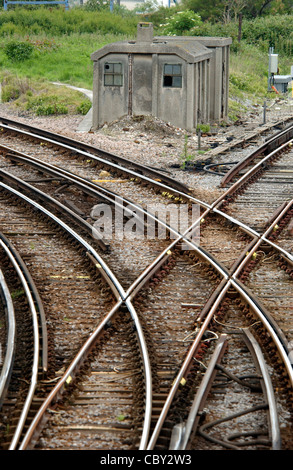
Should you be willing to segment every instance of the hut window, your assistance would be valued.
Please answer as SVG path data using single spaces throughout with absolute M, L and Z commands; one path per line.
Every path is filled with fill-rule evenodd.
M 166 87 L 174 87 L 181 88 L 182 86 L 182 66 L 179 64 L 166 64 L 164 65 L 163 86 Z
M 123 76 L 122 63 L 106 63 L 104 66 L 104 85 L 107 86 L 122 86 L 123 84 Z

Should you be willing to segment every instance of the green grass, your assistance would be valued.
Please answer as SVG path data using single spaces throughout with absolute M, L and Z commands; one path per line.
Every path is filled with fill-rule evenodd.
M 7 39 L 0 40 L 0 77 L 5 69 L 21 78 L 36 79 L 45 79 L 49 81 L 58 81 L 77 86 L 92 89 L 93 71 L 93 65 L 90 57 L 93 52 L 102 47 L 107 43 L 114 42 L 125 39 L 125 36 L 106 35 L 86 34 L 79 34 L 75 33 L 69 36 L 65 35 L 59 38 L 52 38 L 54 41 L 54 49 L 44 50 L 38 51 L 35 46 L 33 54 L 29 59 L 17 62 L 9 60 L 4 51 L 4 47 Z M 41 36 L 34 36 L 30 35 L 29 39 L 32 44 L 36 44 L 45 38 Z M 14 40 L 19 38 L 14 37 Z M 18 39 L 23 41 L 23 38 Z
M 274 93 L 268 91 L 268 53 L 264 52 L 260 47 L 248 44 L 244 41 L 242 41 L 236 52 L 232 52 L 230 58 L 229 101 L 229 116 L 231 120 L 236 120 L 238 116 L 248 111 L 251 106 L 256 106 L 263 105 L 264 100 L 269 100 L 275 97 Z M 281 75 L 287 75 L 290 73 L 291 63 L 290 57 L 280 55 L 279 56 L 279 66 Z M 278 95 L 283 98 L 286 95 Z
M 93 84 L 93 64 L 90 58 L 92 53 L 109 43 L 124 40 L 125 36 L 119 36 L 111 34 L 101 35 L 84 33 L 80 34 L 74 33 L 56 38 L 49 38 L 42 35 L 35 36 L 31 35 L 27 38 L 16 36 L 0 40 L 0 78 L 2 85 L 2 101 L 9 102 L 11 106 L 16 107 L 20 110 L 38 114 L 53 114 L 55 109 L 57 115 L 63 112 L 84 114 L 89 108 L 89 102 L 82 94 L 68 88 L 52 86 L 50 82 L 58 82 L 92 90 Z M 29 59 L 17 61 L 10 60 L 5 54 L 4 47 L 8 41 L 22 41 L 26 39 L 35 47 L 32 55 Z M 35 103 L 32 103 L 30 92 L 35 96 Z M 39 99 L 39 105 L 35 104 Z M 68 110 L 65 109 L 66 103 Z
M 37 79 L 20 78 L 7 71 L 4 74 L 2 71 L 2 102 L 7 103 L 16 110 L 30 114 L 38 115 L 67 114 L 80 114 L 84 115 L 91 108 L 91 103 L 81 92 L 73 90 L 65 86 L 57 86 L 43 79 Z
M 44 114 L 77 112 L 84 114 L 89 107 L 89 103 L 82 94 L 63 88 L 56 89 L 49 82 L 58 82 L 84 88 L 92 89 L 93 81 L 93 64 L 90 57 L 92 53 L 109 43 L 123 40 L 135 36 L 138 18 L 132 14 L 119 15 L 108 10 L 90 12 L 80 8 L 73 8 L 66 12 L 61 8 L 52 8 L 48 9 L 42 7 L 33 9 L 17 8 L 7 12 L 1 12 L 0 19 L 0 79 L 2 86 L 2 100 L 24 111 Z M 12 55 L 7 53 L 12 42 L 20 45 L 24 43 L 33 48 L 31 55 L 27 59 L 19 50 Z
M 2 98 L 11 105 L 27 112 L 48 114 L 52 112 L 85 113 L 89 106 L 82 94 L 64 88 L 55 87 L 49 82 L 57 82 L 92 89 L 93 83 L 93 64 L 90 58 L 92 53 L 109 43 L 136 38 L 136 25 L 140 18 L 131 14 L 125 15 L 111 14 L 107 11 L 99 12 L 89 12 L 76 7 L 65 13 L 60 9 L 48 10 L 41 8 L 31 11 L 18 8 L 10 12 L 0 12 L 0 79 L 2 86 Z M 234 120 L 252 105 L 259 105 L 272 96 L 267 90 L 268 68 L 268 42 L 275 40 L 275 47 L 279 47 L 279 66 L 281 75 L 289 75 L 292 62 L 290 54 L 286 52 L 293 41 L 293 34 L 290 30 L 292 17 L 276 17 L 276 24 L 280 28 L 285 26 L 286 35 L 282 38 L 271 37 L 266 25 L 272 27 L 273 18 L 256 21 L 252 25 L 247 20 L 243 22 L 243 40 L 238 45 L 237 36 L 237 24 L 232 22 L 227 25 L 205 23 L 200 34 L 209 36 L 231 36 L 233 40 L 230 58 L 230 119 Z M 26 42 L 34 47 L 30 58 L 15 60 L 5 54 L 5 47 L 12 41 Z

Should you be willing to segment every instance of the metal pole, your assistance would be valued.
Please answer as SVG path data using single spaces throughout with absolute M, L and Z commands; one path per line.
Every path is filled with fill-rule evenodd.
M 198 129 L 198 150 L 202 149 L 201 148 L 201 129 Z
M 263 124 L 266 124 L 266 101 L 265 99 L 264 104 L 263 109 L 264 107 L 263 114 Z
M 275 48 L 271 47 L 269 49 L 269 62 L 268 79 L 268 91 L 271 91 L 271 55 L 273 54 L 274 50 L 274 49 Z

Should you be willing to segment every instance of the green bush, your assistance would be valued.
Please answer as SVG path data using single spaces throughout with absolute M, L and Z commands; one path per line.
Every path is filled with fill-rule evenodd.
M 7 23 L 3 24 L 0 30 L 0 34 L 1 36 L 5 36 L 14 35 L 19 33 L 19 30 L 17 26 L 13 22 L 9 21 Z
M 20 89 L 16 86 L 12 84 L 8 84 L 8 85 L 2 87 L 2 92 L 1 96 L 2 102 L 7 102 L 18 99 L 20 95 Z
M 4 51 L 6 55 L 11 61 L 20 62 L 26 60 L 30 58 L 32 54 L 34 49 L 33 45 L 27 42 L 15 41 L 10 41 L 9 43 L 5 45 Z
M 42 94 L 36 97 L 29 98 L 26 107 L 26 109 L 33 112 L 38 116 L 58 115 L 63 114 L 68 114 L 68 108 L 62 103 L 58 102 L 58 97 L 55 95 L 50 95 Z
M 37 116 L 59 115 L 64 114 L 68 114 L 68 108 L 65 106 L 61 104 L 56 103 L 54 104 L 41 105 L 37 107 L 35 112 Z
M 271 16 L 260 17 L 253 19 L 243 19 L 242 26 L 242 35 L 241 39 L 248 44 L 255 45 L 263 51 L 268 53 L 269 47 L 274 47 L 276 53 L 281 53 L 289 56 L 293 54 L 293 36 L 292 27 L 293 15 L 269 15 Z M 234 40 L 230 51 L 236 52 L 239 48 L 238 39 L 238 22 L 233 21 L 224 24 L 220 22 L 214 23 L 204 22 L 199 26 L 199 30 L 195 35 L 208 36 L 213 36 L 230 37 Z
M 136 26 L 139 19 L 133 12 L 123 16 L 118 12 L 110 12 L 109 7 L 96 11 L 88 11 L 86 5 L 84 8 L 78 7 L 72 7 L 68 12 L 60 8 L 55 8 L 49 9 L 44 7 L 28 10 L 24 8 L 18 8 L 14 10 L 1 12 L 0 19 L 0 36 L 16 33 L 23 36 L 33 34 L 43 34 L 53 36 L 70 35 L 74 33 L 108 33 L 134 35 L 136 31 Z
M 193 34 L 199 27 L 201 23 L 201 19 L 199 15 L 192 11 L 188 10 L 183 10 L 185 11 L 180 11 L 171 16 L 166 23 L 162 25 L 162 35 L 182 35 L 187 32 Z
M 84 115 L 86 115 L 91 108 L 92 106 L 92 104 L 90 100 L 84 100 L 77 108 L 77 113 Z
M 273 47 L 280 52 L 288 52 L 288 55 L 292 54 L 293 50 L 293 44 L 292 25 L 293 15 L 273 15 L 265 17 L 259 18 L 249 21 L 247 20 L 243 21 L 242 30 L 242 36 L 248 43 L 257 45 L 261 44 L 266 51 L 267 51 L 269 47 Z

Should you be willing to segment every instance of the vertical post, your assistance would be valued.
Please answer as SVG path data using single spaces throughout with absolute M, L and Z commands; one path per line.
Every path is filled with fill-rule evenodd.
M 4 0 L 4 9 L 6 12 L 7 8 L 7 0 Z
M 293 66 L 291 66 L 291 97 L 293 100 Z
M 110 11 L 113 12 L 114 0 L 110 0 Z
M 132 100 L 133 90 L 133 54 L 129 54 L 128 57 L 128 115 L 131 116 L 132 116 L 133 106 Z
M 266 100 L 264 101 L 263 112 L 263 124 L 267 123 L 266 122 Z
M 240 44 L 242 33 L 242 15 L 240 12 L 239 16 L 239 20 L 238 33 L 238 41 Z
M 202 129 L 198 128 L 198 150 L 201 150 L 201 130 Z
M 268 91 L 272 90 L 271 89 L 271 55 L 273 54 L 274 50 L 273 46 L 272 48 L 271 46 L 269 49 L 269 62 L 268 79 Z

